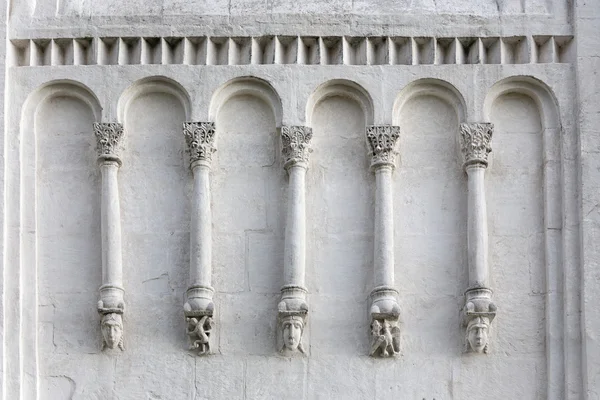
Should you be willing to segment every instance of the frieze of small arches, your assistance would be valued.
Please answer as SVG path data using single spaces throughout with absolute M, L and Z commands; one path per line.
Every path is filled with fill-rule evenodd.
M 7 63 L 12 66 L 106 65 L 149 65 L 154 64 L 171 65 L 175 64 L 192 65 L 255 65 L 278 64 L 318 65 L 434 65 L 457 64 L 510 64 L 571 63 L 574 58 L 573 36 L 542 35 L 499 37 L 406 37 L 395 36 L 359 37 L 337 36 L 285 36 L 268 35 L 259 37 L 116 37 L 11 39 L 12 55 Z

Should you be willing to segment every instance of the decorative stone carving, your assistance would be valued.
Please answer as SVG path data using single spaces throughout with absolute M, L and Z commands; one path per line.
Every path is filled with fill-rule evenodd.
M 103 339 L 102 349 L 123 349 L 123 325 L 122 316 L 125 310 L 124 291 L 122 280 L 122 258 L 119 193 L 118 188 L 118 170 L 121 164 L 118 154 L 123 136 L 123 126 L 119 123 L 93 123 L 94 130 L 97 141 L 98 160 L 102 178 L 101 199 L 102 270 L 102 285 L 100 289 L 100 299 L 97 304 L 98 312 L 102 315 L 101 328 Z
M 398 355 L 400 351 L 400 329 L 397 324 L 398 320 L 388 320 L 383 318 L 381 319 L 373 319 L 371 323 L 371 344 L 370 355 L 376 357 L 389 357 Z
M 282 152 L 284 160 L 284 166 L 287 167 L 293 164 L 302 163 L 304 164 L 308 163 L 309 154 L 311 151 L 310 146 L 310 142 L 312 138 L 312 128 L 304 126 L 283 126 L 281 131 L 282 143 Z
M 198 350 L 198 355 L 206 355 L 210 353 L 210 336 L 214 324 L 212 316 L 212 311 L 203 312 L 186 312 L 186 319 L 188 324 L 187 329 L 187 336 L 188 334 L 190 344 L 189 349 L 192 350 Z
M 280 313 L 280 329 L 282 337 L 281 342 L 280 353 L 287 355 L 292 355 L 298 353 L 305 354 L 305 352 L 302 341 L 303 337 L 304 328 L 306 320 L 306 314 L 296 313 L 291 313 L 287 315 Z
M 400 134 L 400 126 L 382 125 L 377 126 L 367 126 L 367 140 L 372 158 L 371 165 L 374 168 L 383 165 L 395 166 L 395 161 L 397 153 L 396 147 Z
M 101 328 L 103 339 L 102 349 L 108 348 L 113 349 L 119 348 L 120 350 L 124 350 L 123 339 L 123 328 L 122 313 L 113 312 L 103 314 L 101 321 Z M 101 308 L 99 306 L 99 310 L 102 314 Z
M 97 146 L 98 154 L 100 159 L 114 159 L 119 160 L 118 154 L 123 135 L 123 125 L 119 123 L 94 123 L 93 125 L 95 134 L 97 141 Z
M 371 167 L 374 172 L 376 181 L 374 231 L 374 255 L 373 277 L 374 287 L 370 295 L 371 301 L 370 311 L 371 321 L 371 348 L 370 355 L 376 357 L 388 357 L 398 354 L 400 350 L 400 330 L 399 326 L 400 308 L 397 301 L 397 291 L 394 287 L 394 227 L 392 173 L 395 165 L 396 149 L 399 137 L 400 130 L 398 126 L 381 125 L 382 126 L 368 126 L 366 130 L 367 141 L 372 158 Z
M 190 340 L 190 350 L 198 350 L 198 355 L 207 355 L 211 352 L 210 340 L 211 332 L 215 324 L 213 318 L 214 310 L 212 280 L 212 224 L 210 178 L 210 167 L 215 147 L 215 124 L 211 122 L 184 122 L 183 127 L 183 132 L 190 154 L 190 166 L 194 179 L 194 185 L 191 212 L 190 235 L 190 256 L 189 285 L 186 294 L 187 299 L 184 305 L 184 314 L 186 318 L 187 326 L 186 332 Z
M 214 122 L 183 122 L 183 131 L 190 154 L 190 159 L 192 163 L 199 161 L 204 161 L 210 163 L 212 160 L 212 156 L 216 149 L 214 144 L 215 140 L 215 126 Z
M 492 290 L 485 288 L 476 288 L 468 290 L 465 294 L 466 302 L 463 311 L 463 323 L 466 328 L 465 345 L 465 352 L 488 353 L 489 345 L 488 335 L 491 322 L 495 318 L 497 307 L 492 301 Z
M 460 144 L 465 167 L 471 164 L 478 163 L 488 166 L 488 155 L 491 151 L 491 142 L 493 130 L 493 124 L 489 123 L 462 123 L 460 126 Z

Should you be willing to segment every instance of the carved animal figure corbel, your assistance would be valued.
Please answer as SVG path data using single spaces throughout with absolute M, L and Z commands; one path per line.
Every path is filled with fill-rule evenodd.
M 389 321 L 385 319 L 374 319 L 371 324 L 371 343 L 370 356 L 381 357 L 388 357 L 398 355 L 400 352 L 400 329 L 397 325 L 397 321 Z
M 214 325 L 212 317 L 208 314 L 204 315 L 192 316 L 186 318 L 188 324 L 187 329 L 187 333 L 190 343 L 189 350 L 198 350 L 198 355 L 205 355 L 210 353 L 210 336 Z

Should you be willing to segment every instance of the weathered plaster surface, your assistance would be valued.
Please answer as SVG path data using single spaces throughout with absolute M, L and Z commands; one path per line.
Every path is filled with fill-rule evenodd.
M 598 181 L 598 42 L 600 7 L 590 1 L 533 0 L 464 2 L 459 0 L 290 2 L 276 1 L 150 1 L 142 2 L 11 0 L 2 24 L 0 51 L 8 66 L 0 84 L 5 95 L 2 150 L 3 267 L 1 320 L 2 399 L 380 399 L 509 399 L 596 400 L 600 398 L 600 312 Z M 484 182 L 488 229 L 487 278 L 498 311 L 489 329 L 489 354 L 467 352 L 461 311 L 470 282 L 468 259 L 468 181 L 460 151 L 459 125 L 482 122 L 495 124 Z M 96 307 L 102 278 L 101 181 L 92 123 L 120 122 L 125 129 L 118 176 L 126 311 L 123 315 L 125 348 L 103 351 Z M 203 185 L 210 181 L 211 223 L 192 228 L 196 194 L 182 122 L 215 122 L 216 128 L 210 171 L 197 179 Z M 371 292 L 383 275 L 398 290 L 400 351 L 396 357 L 371 358 Z M 184 303 L 195 272 L 215 290 L 210 355 L 199 357 L 189 349 Z M 308 317 L 302 328 L 303 355 L 280 353 L 279 311 L 284 284 L 305 285 Z M 372 170 L 365 128 L 374 125 L 399 127 L 394 171 L 383 178 Z M 305 179 L 292 178 L 284 167 L 281 132 L 286 125 L 313 129 Z M 208 235 L 200 233 L 190 247 L 190 233 L 211 230 L 212 264 L 190 262 L 191 248 Z M 377 198 L 392 199 L 393 225 L 376 219 Z M 211 48 L 202 48 L 198 39 L 216 36 Z M 385 242 L 377 242 L 376 228 L 385 233 Z M 286 260 L 287 253 L 306 256 Z

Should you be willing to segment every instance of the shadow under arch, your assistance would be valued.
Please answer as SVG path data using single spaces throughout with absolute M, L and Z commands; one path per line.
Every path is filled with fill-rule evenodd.
M 249 76 L 245 76 L 232 79 L 226 82 L 217 89 L 211 98 L 209 109 L 209 121 L 215 121 L 220 109 L 227 101 L 233 97 L 243 95 L 248 95 L 256 97 L 262 100 L 271 107 L 275 120 L 277 128 L 281 127 L 283 115 L 282 105 L 280 97 L 276 91 L 270 83 L 262 79 Z
M 374 122 L 374 110 L 372 98 L 365 88 L 357 83 L 349 80 L 341 79 L 334 79 L 321 84 L 314 90 L 307 101 L 306 110 L 306 122 L 308 126 L 312 126 L 312 116 L 317 105 L 329 97 L 338 96 L 349 98 L 357 102 L 363 111 L 366 125 L 372 125 Z
M 560 127 L 560 120 L 558 110 L 558 103 L 554 94 L 550 88 L 543 82 L 531 76 L 514 76 L 503 79 L 492 86 L 486 95 L 484 102 L 483 113 L 486 121 L 490 120 L 492 108 L 495 101 L 501 96 L 506 94 L 515 93 L 526 95 L 532 99 L 538 107 L 542 121 L 544 129 L 554 129 Z
M 456 112 L 458 123 L 466 122 L 467 117 L 465 100 L 461 93 L 450 83 L 442 80 L 430 78 L 424 78 L 409 83 L 406 87 L 403 88 L 397 96 L 394 102 L 392 112 L 392 123 L 395 125 L 400 125 L 400 120 L 401 111 L 408 101 L 417 97 L 424 96 L 434 96 L 446 102 L 452 106 Z
M 32 311 L 38 309 L 38 226 L 36 205 L 37 189 L 37 151 L 36 116 L 41 106 L 56 97 L 68 97 L 76 99 L 89 107 L 96 122 L 102 121 L 102 108 L 96 94 L 88 87 L 78 81 L 70 80 L 56 80 L 45 83 L 31 92 L 23 104 L 21 111 L 19 130 L 21 139 L 20 148 L 21 159 L 18 164 L 19 173 L 14 175 L 15 183 L 18 182 L 18 190 L 12 196 L 20 205 L 15 206 L 13 200 L 7 202 L 7 210 L 17 208 L 12 211 L 19 215 L 19 235 L 14 236 L 9 234 L 5 237 L 7 247 L 11 248 L 12 256 L 19 262 L 10 265 L 10 269 L 17 270 L 22 279 L 6 283 L 8 291 L 13 290 L 10 286 L 19 287 L 21 292 L 19 308 L 20 312 L 21 339 L 23 343 L 34 344 L 20 347 L 21 369 L 20 373 L 29 375 L 28 384 L 22 388 L 26 398 L 36 398 L 40 389 L 38 325 L 38 313 Z M 93 136 L 91 124 L 89 134 Z
M 117 117 L 119 122 L 125 124 L 126 112 L 128 108 L 135 99 L 143 95 L 154 93 L 160 93 L 169 94 L 177 98 L 184 109 L 186 121 L 190 118 L 191 108 L 191 101 L 188 93 L 182 85 L 175 81 L 167 77 L 161 76 L 153 76 L 138 80 L 128 87 L 121 95 L 118 101 L 117 110 Z

